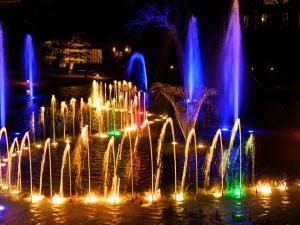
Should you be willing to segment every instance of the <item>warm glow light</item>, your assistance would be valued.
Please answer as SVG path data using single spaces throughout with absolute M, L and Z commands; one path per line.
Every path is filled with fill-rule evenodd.
M 257 192 L 259 192 L 264 195 L 270 195 L 272 193 L 272 189 L 270 184 L 266 183 L 267 184 L 261 184 L 257 186 Z
M 89 195 L 88 195 L 84 198 L 84 202 L 87 203 L 95 203 L 99 201 L 99 199 L 96 195 L 92 194 Z
M 128 132 L 133 131 L 137 129 L 137 126 L 136 125 L 132 125 L 132 126 L 127 127 L 126 126 L 125 131 L 130 131 Z
M 69 141 L 71 140 L 67 139 L 64 141 L 68 144 L 71 142 Z
M 212 195 L 216 198 L 218 198 L 222 197 L 222 192 L 218 190 L 214 190 L 216 191 L 213 191 Z
M 277 187 L 278 190 L 282 191 L 286 191 L 287 189 L 287 187 L 286 182 L 282 182 L 284 183 L 279 184 Z
M 8 190 L 8 185 L 3 184 L 2 186 L 2 190 Z
M 116 51 L 116 47 L 113 47 L 112 51 L 113 50 L 114 53 Z
M 177 145 L 178 144 L 175 140 L 174 142 L 173 140 L 172 145 Z
M 174 65 L 170 65 L 170 69 L 173 70 L 174 69 Z
M 42 147 L 42 145 L 40 144 L 36 144 L 36 148 L 38 148 L 38 149 Z
M 203 148 L 206 147 L 202 144 L 199 144 L 198 147 L 199 148 Z
M 13 190 L 11 190 L 11 194 L 19 194 L 19 191 L 15 189 Z
M 37 194 L 33 194 L 31 197 L 31 201 L 35 203 L 42 201 L 44 198 L 44 196 L 42 195 Z
M 180 193 L 175 193 L 174 196 L 173 196 L 176 201 L 181 202 L 184 200 L 184 197 L 182 192 L 178 192 Z
M 52 144 L 53 146 L 57 146 L 59 144 L 57 142 L 53 142 Z
M 12 155 L 10 156 L 15 157 L 16 155 L 16 153 L 12 153 Z
M 3 158 L 3 162 L 7 163 L 8 162 L 8 158 Z
M 5 167 L 7 165 L 4 163 L 0 163 L 1 168 L 2 167 Z
M 55 204 L 60 204 L 64 203 L 66 199 L 62 196 L 58 195 L 54 195 L 54 197 L 52 199 L 52 203 Z
M 127 47 L 125 47 L 125 52 L 128 52 L 129 50 L 129 48 Z
M 102 139 L 104 139 L 110 136 L 106 135 L 108 134 L 102 133 L 98 136 Z
M 152 194 L 151 192 L 147 192 L 145 193 L 145 197 L 144 197 L 146 201 L 152 203 L 150 202 L 155 202 L 160 199 L 161 195 L 160 190 L 159 188 L 157 192 Z
M 114 194 L 112 195 L 107 198 L 107 202 L 108 202 L 112 204 L 116 204 L 120 202 L 121 200 L 119 196 Z

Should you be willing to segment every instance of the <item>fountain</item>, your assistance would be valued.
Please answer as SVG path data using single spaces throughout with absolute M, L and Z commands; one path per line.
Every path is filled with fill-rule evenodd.
M 217 145 L 219 139 L 221 151 L 221 189 L 223 194 L 224 184 L 224 167 L 222 161 L 223 163 L 223 154 L 224 150 L 223 149 L 222 136 L 221 129 L 218 129 L 214 137 L 211 145 L 206 155 L 204 174 L 205 174 L 204 183 L 204 188 L 207 189 L 209 188 L 210 178 L 210 173 L 212 158 L 213 160 L 214 151 Z
M 127 68 L 126 75 L 127 73 L 126 79 L 129 80 L 130 80 L 133 75 L 135 82 L 140 90 L 148 91 L 148 83 L 146 67 L 145 60 L 143 54 L 139 53 L 140 52 L 136 52 L 131 55 Z
M 189 20 L 188 30 L 186 38 L 184 59 L 185 63 L 184 80 L 184 86 L 186 91 L 188 92 L 186 97 L 191 103 L 194 100 L 198 100 L 199 96 L 197 94 L 198 90 L 203 87 L 203 74 L 202 67 L 201 50 L 199 44 L 199 35 L 197 19 L 193 15 Z
M 63 120 L 63 139 L 66 140 L 66 118 L 68 114 L 68 109 L 67 105 L 65 101 L 62 101 L 61 104 L 61 108 L 60 113 Z
M 29 93 L 31 98 L 35 97 L 34 96 L 34 88 L 33 88 L 37 71 L 37 65 L 34 47 L 33 44 L 32 36 L 29 34 L 28 33 L 25 37 L 24 46 L 24 69 L 26 80 L 30 81 L 29 82 Z
M 46 133 L 45 120 L 45 107 L 41 107 L 40 110 L 40 124 L 42 128 L 43 132 L 43 139 L 45 142 L 46 137 Z
M 2 25 L 0 22 L 0 126 L 3 127 L 5 126 L 6 120 L 6 100 L 7 102 L 6 95 L 6 80 L 5 61 L 4 43 L 4 39 Z
M 56 144 L 56 130 L 55 126 L 56 110 L 56 99 L 54 95 L 52 95 L 51 101 L 51 105 L 52 121 L 52 130 L 53 140 L 53 144 Z
M 219 102 L 219 107 L 221 119 L 221 126 L 226 127 L 234 121 L 239 118 L 242 90 L 242 86 L 244 73 L 243 68 L 244 64 L 243 59 L 243 51 L 241 30 L 239 10 L 239 5 L 238 0 L 234 0 L 232 7 L 231 14 L 224 41 L 221 55 L 220 59 L 221 65 L 220 71 L 221 77 L 218 91 L 220 95 Z
M 60 185 L 59 191 L 59 195 L 62 199 L 64 196 L 64 169 L 68 156 L 68 163 L 69 169 L 68 167 L 69 173 L 69 195 L 71 199 L 72 197 L 72 185 L 71 168 L 70 150 L 70 145 L 68 142 L 64 150 L 63 155 L 61 168 Z
M 154 83 L 151 88 L 151 93 L 161 94 L 171 103 L 175 112 L 175 115 L 184 137 L 186 140 L 190 130 L 194 128 L 198 117 L 199 112 L 203 103 L 205 102 L 207 98 L 215 94 L 215 91 L 212 89 L 207 89 L 201 88 L 196 91 L 194 95 L 195 99 L 198 99 L 192 101 L 187 99 L 187 94 L 185 89 L 181 87 L 174 87 L 170 85 L 166 84 L 158 83 Z
M 196 120 L 197 122 L 199 112 L 204 101 L 210 96 L 215 94 L 214 90 L 204 88 L 203 81 L 203 76 L 201 53 L 197 20 L 193 15 L 189 21 L 188 30 L 186 38 L 184 60 L 184 75 L 183 79 L 184 83 L 184 87 L 174 87 L 170 85 L 166 84 L 158 83 L 154 83 L 151 88 L 151 92 L 158 93 L 162 94 L 172 105 L 174 109 L 176 118 L 180 127 L 185 140 L 187 140 L 188 135 L 193 128 L 195 128 Z
M 47 150 L 48 152 L 49 168 L 50 192 L 50 197 L 52 200 L 52 193 L 53 195 L 52 188 L 52 170 L 51 155 L 50 138 L 48 138 L 45 143 L 44 148 L 43 156 L 42 158 L 40 170 L 40 182 L 39 195 L 42 196 L 42 191 L 43 179 L 44 165 L 45 167 L 46 156 Z

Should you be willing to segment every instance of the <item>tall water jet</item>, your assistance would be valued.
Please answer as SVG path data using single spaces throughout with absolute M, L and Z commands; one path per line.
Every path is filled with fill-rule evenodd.
M 189 133 L 187 137 L 187 139 L 185 147 L 185 158 L 183 171 L 182 176 L 181 186 L 180 195 L 182 195 L 184 191 L 185 180 L 187 168 L 189 151 L 190 147 L 190 145 L 193 139 L 194 139 L 195 160 L 196 180 L 196 197 L 198 193 L 198 162 L 197 145 L 195 129 L 192 129 Z
M 109 143 L 108 141 L 107 149 L 104 154 L 103 163 L 103 169 L 104 179 L 103 188 L 104 192 L 103 195 L 105 199 L 107 196 L 107 192 L 108 186 L 107 188 L 108 172 L 109 162 L 111 151 L 113 155 L 114 160 L 113 158 L 114 172 L 115 170 L 115 156 L 114 143 L 114 139 L 113 135 L 110 139 Z
M 45 120 L 45 107 L 42 106 L 40 109 L 40 124 L 42 128 L 43 132 L 43 138 L 45 142 L 46 135 Z
M 231 11 L 229 22 L 225 36 L 223 47 L 220 59 L 220 70 L 221 77 L 219 86 L 220 100 L 219 105 L 219 109 L 221 113 L 221 122 L 223 126 L 227 126 L 235 121 L 240 116 L 239 113 L 241 100 L 242 89 L 242 85 L 244 73 L 243 69 L 244 65 L 243 52 L 242 40 L 238 0 L 234 0 Z
M 134 52 L 131 56 L 130 58 L 127 66 L 126 77 L 127 80 L 130 80 L 133 75 L 133 78 L 131 79 L 135 80 L 135 82 L 140 90 L 148 91 L 148 84 L 146 67 L 145 60 L 143 54 L 142 54 L 138 52 Z
M 65 101 L 62 101 L 61 103 L 60 112 L 63 122 L 63 139 L 66 140 L 66 118 L 68 114 L 68 109 L 67 105 Z
M 207 189 L 209 188 L 210 180 L 210 175 L 211 165 L 214 153 L 214 151 L 216 148 L 218 140 L 219 140 L 220 144 L 221 152 L 221 164 L 220 168 L 221 180 L 221 189 L 223 194 L 224 184 L 224 174 L 223 159 L 223 155 L 224 151 L 223 149 L 222 134 L 220 129 L 218 129 L 214 137 L 211 145 L 206 155 L 205 161 L 204 174 L 204 188 Z
M 253 134 L 251 134 L 246 143 L 245 147 L 245 151 L 246 155 L 250 155 L 251 159 L 252 173 L 252 186 L 256 185 L 255 184 L 255 138 Z
M 13 142 L 10 147 L 9 155 L 8 160 L 8 170 L 9 180 L 8 185 L 10 188 L 12 181 L 11 183 L 12 171 L 12 159 L 15 155 L 16 157 L 16 152 L 19 156 L 18 159 L 18 163 L 17 180 L 16 189 L 12 191 L 15 193 L 20 193 L 20 176 L 21 170 L 20 172 L 21 167 L 20 162 L 20 150 L 19 145 L 18 138 L 14 138 Z
M 40 170 L 40 183 L 39 194 L 41 197 L 42 193 L 43 175 L 45 162 L 46 160 L 46 154 L 48 150 L 49 169 L 50 185 L 50 196 L 52 200 L 52 170 L 51 155 L 50 138 L 48 138 L 45 143 L 44 148 L 43 156 L 42 158 Z
M 56 108 L 56 100 L 54 95 L 52 95 L 51 102 L 51 106 L 52 122 L 52 130 L 53 140 L 53 144 L 56 144 L 56 131 L 55 124 Z
M 62 197 L 64 196 L 64 170 L 65 164 L 67 160 L 67 156 L 68 158 L 68 163 L 69 169 L 68 167 L 69 173 L 69 191 L 70 199 L 72 196 L 72 190 L 71 173 L 71 168 L 70 151 L 70 145 L 68 142 L 67 144 L 64 151 L 63 156 L 61 168 L 60 186 L 59 192 L 59 196 Z
M 185 62 L 184 81 L 185 88 L 188 92 L 188 99 L 191 100 L 197 99 L 197 95 L 196 94 L 199 89 L 203 86 L 203 71 L 202 66 L 201 51 L 199 41 L 199 35 L 197 19 L 193 16 L 192 16 L 189 21 L 188 31 L 186 39 L 185 48 L 185 53 L 184 58 Z
M 5 61 L 4 42 L 4 41 L 2 25 L 0 22 L 0 127 L 4 127 L 5 126 L 6 114 L 6 80 Z
M 72 113 L 71 115 L 72 119 L 72 127 L 73 139 L 75 136 L 75 124 L 76 108 L 76 100 L 77 99 L 73 98 L 70 100 L 70 104 Z
M 234 188 L 234 194 L 240 196 L 242 193 L 242 141 L 241 126 L 240 119 L 237 119 L 232 129 L 230 139 L 228 150 L 224 151 L 223 160 L 221 164 L 221 165 L 224 169 L 224 174 L 228 169 L 228 165 L 230 161 L 231 152 L 232 152 L 234 145 L 235 139 L 238 133 L 238 137 L 239 143 L 238 141 L 239 146 L 238 150 L 239 160 L 239 166 L 238 175 L 239 173 L 237 180 L 239 181 L 234 180 L 234 185 L 233 190 Z
M 8 168 L 10 168 L 9 154 L 9 150 L 8 137 L 7 131 L 5 127 L 3 127 L 2 129 L 1 127 L 0 134 L 0 142 L 2 138 L 3 133 L 4 134 L 6 146 L 6 155 L 8 164 Z M 6 178 L 7 188 L 10 188 L 9 183 L 10 177 L 10 173 L 9 169 L 6 173 Z M 0 171 L 1 174 L 1 181 L 0 186 L 1 184 L 3 189 L 2 176 L 2 171 Z M 1 170 L 1 164 L 0 166 L 0 170 Z
M 176 156 L 176 151 L 175 142 L 176 144 L 175 136 L 174 127 L 172 118 L 168 118 L 163 125 L 157 144 L 157 158 L 156 163 L 157 161 L 157 166 L 155 180 L 155 185 L 154 194 L 157 199 L 158 194 L 159 196 L 160 194 L 159 184 L 160 182 L 160 178 L 162 167 L 162 145 L 164 141 L 165 137 L 166 129 L 168 125 L 170 126 L 172 134 L 173 149 L 174 165 L 174 188 L 175 198 L 177 198 L 177 175 Z
M 32 36 L 29 34 L 28 33 L 25 37 L 24 44 L 24 70 L 26 78 L 26 80 L 29 80 L 30 97 L 33 98 L 34 96 L 34 90 L 33 88 L 37 71 L 37 65 L 34 47 L 33 44 Z
M 30 184 L 30 197 L 32 201 L 33 199 L 33 191 L 32 174 L 32 167 L 31 150 L 30 139 L 29 132 L 26 132 L 23 137 L 21 141 L 20 148 L 20 157 L 24 150 L 28 149 L 29 162 L 29 166 Z M 21 181 L 21 177 L 20 180 L 20 191 L 22 190 Z M 21 157 L 19 159 L 19 165 L 21 165 Z M 26 145 L 27 142 L 27 147 Z

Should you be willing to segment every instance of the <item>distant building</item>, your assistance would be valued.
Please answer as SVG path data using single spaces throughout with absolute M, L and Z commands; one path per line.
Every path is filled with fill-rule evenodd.
M 242 0 L 242 11 L 244 28 L 251 30 L 261 30 L 268 29 L 279 30 L 296 31 L 300 29 L 300 0 Z
M 102 49 L 98 48 L 94 48 L 90 43 L 84 42 L 78 37 L 73 37 L 70 41 L 66 42 L 66 41 L 51 40 L 44 42 L 43 60 L 44 64 L 50 67 L 57 66 L 61 68 L 65 68 L 72 64 L 74 65 L 79 64 L 101 64 L 103 61 Z

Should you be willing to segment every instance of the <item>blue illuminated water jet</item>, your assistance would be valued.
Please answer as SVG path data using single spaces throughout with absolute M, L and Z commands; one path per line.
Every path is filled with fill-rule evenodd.
M 221 122 L 223 126 L 227 126 L 233 123 L 240 115 L 240 110 L 242 85 L 244 72 L 243 69 L 244 65 L 243 56 L 243 51 L 241 30 L 239 12 L 239 5 L 238 0 L 234 0 L 231 12 L 230 18 L 225 37 L 221 56 L 220 61 L 220 73 L 221 77 L 219 87 L 220 103 L 219 101 L 220 110 Z
M 187 90 L 188 94 L 188 99 L 192 100 L 197 98 L 197 93 L 203 85 L 203 74 L 201 54 L 199 40 L 199 35 L 197 19 L 193 16 L 192 16 L 189 21 L 188 31 L 186 39 L 185 48 L 184 63 L 185 61 L 184 70 L 184 80 L 185 90 Z
M 5 126 L 6 114 L 6 77 L 5 67 L 5 63 L 4 40 L 2 27 L 2 25 L 0 22 L 0 105 L 1 123 L 1 127 L 3 127 Z
M 36 76 L 37 72 L 37 69 L 36 58 L 33 43 L 32 36 L 28 34 L 25 36 L 24 47 L 24 69 L 26 80 L 29 80 L 29 85 L 30 97 L 33 98 L 34 98 L 34 87 L 33 89 L 34 84 L 34 80 Z
M 142 90 L 147 91 L 148 89 L 147 71 L 146 70 L 145 60 L 143 54 L 142 54 L 138 52 L 134 52 L 131 56 L 128 63 L 126 73 L 126 79 L 129 80 L 133 77 L 134 80 L 139 90 Z

